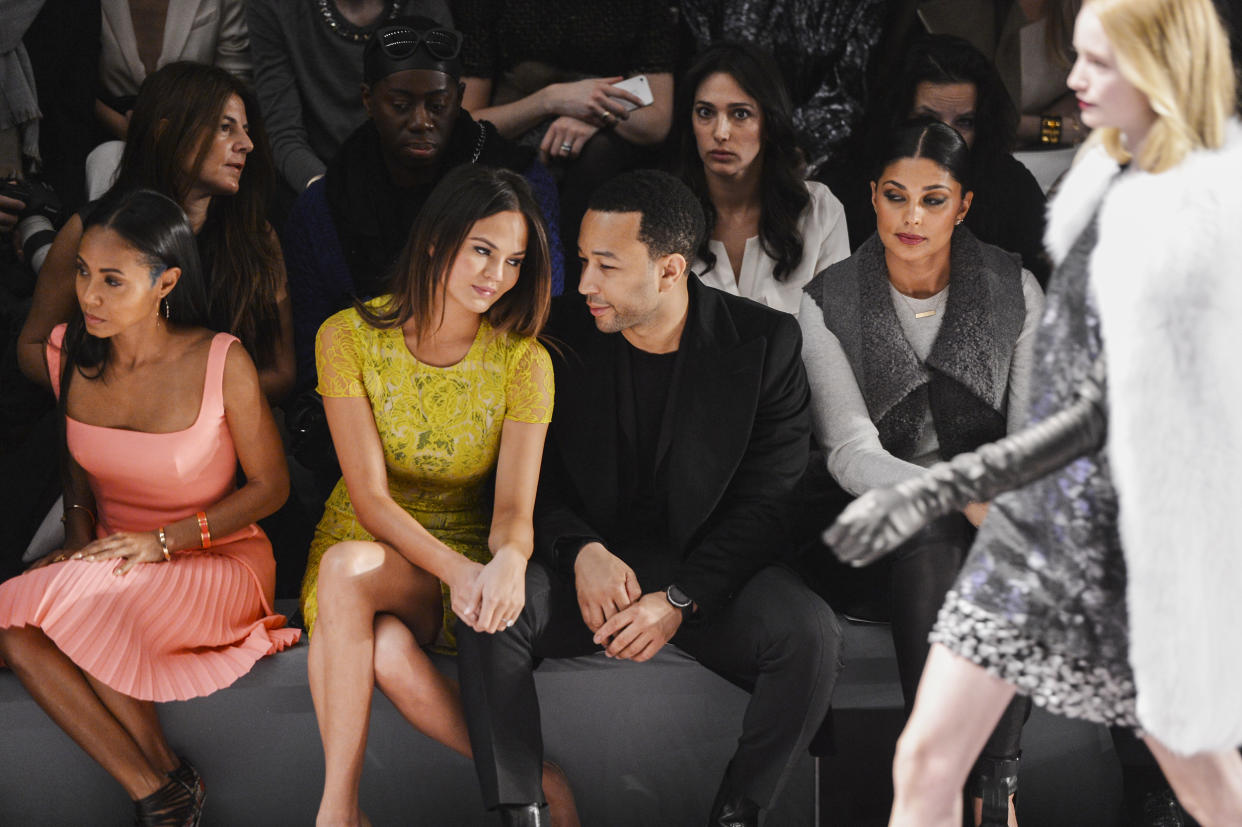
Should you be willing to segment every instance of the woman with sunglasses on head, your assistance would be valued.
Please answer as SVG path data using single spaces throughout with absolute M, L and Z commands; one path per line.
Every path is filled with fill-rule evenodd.
M 680 175 L 700 199 L 709 225 L 692 269 L 708 285 L 797 315 L 803 287 L 817 273 L 849 255 L 847 227 L 842 206 L 823 183 L 804 181 L 802 155 L 795 138 L 789 98 L 780 75 L 770 56 L 756 47 L 738 42 L 713 45 L 699 56 L 683 78 L 677 110 Z
M 261 118 L 248 88 L 222 69 L 183 61 L 167 65 L 147 78 L 137 99 L 114 192 L 148 187 L 175 200 L 187 214 L 203 262 L 210 326 L 237 335 L 255 362 L 265 394 L 272 403 L 280 401 L 292 386 L 294 376 L 292 322 L 283 261 L 277 238 L 265 218 L 272 177 L 271 159 Z M 46 383 L 42 352 L 52 327 L 69 319 L 75 311 L 73 295 L 77 251 L 84 225 L 76 215 L 60 230 L 39 274 L 32 308 L 19 337 L 19 362 L 24 373 L 34 381 Z
M 855 495 L 921 474 L 924 468 L 1020 428 L 1029 394 L 1034 333 L 1044 304 L 1036 279 L 1013 254 L 979 241 L 963 223 L 973 206 L 968 148 L 958 131 L 930 118 L 898 127 L 879 153 L 871 187 L 876 231 L 850 258 L 826 270 L 807 285 L 799 314 L 816 434 L 827 455 L 827 468 L 843 490 Z M 928 652 L 927 635 L 988 508 L 987 501 L 975 501 L 939 520 L 898 549 L 887 577 L 893 641 L 908 715 Z M 969 787 L 975 799 L 1009 798 L 996 788 L 1016 773 L 1022 728 L 1029 706 L 1022 698 L 1008 709 L 981 753 Z
M 198 825 L 206 789 L 195 768 L 172 752 L 161 729 L 155 703 L 203 696 L 234 683 L 262 657 L 294 644 L 300 636 L 272 611 L 275 571 L 271 545 L 254 521 L 276 510 L 288 493 L 288 476 L 279 435 L 263 396 L 254 364 L 233 335 L 208 331 L 207 303 L 195 241 L 183 212 L 172 200 L 149 190 L 112 193 L 85 212 L 73 283 L 81 314 L 53 331 L 46 349 L 45 375 L 58 394 L 64 439 L 65 545 L 36 562 L 27 572 L 0 585 L 0 655 L 47 714 L 122 786 L 135 803 L 136 823 L 143 825 Z M 245 472 L 245 484 L 236 487 L 238 465 Z
M 309 677 L 325 753 L 325 783 L 317 824 L 365 824 L 358 797 L 373 686 L 378 686 L 417 729 L 464 755 L 472 754 L 456 686 L 438 671 L 423 648 L 455 651 L 454 622 L 501 635 L 523 607 L 525 566 L 533 549 L 532 509 L 553 397 L 551 362 L 537 338 L 547 316 L 551 290 L 548 246 L 541 216 L 523 179 L 512 172 L 467 165 L 452 170 L 431 193 L 394 270 L 389 294 L 337 313 L 322 326 L 317 341 L 318 385 L 343 474 L 328 502 L 312 542 L 302 596 L 304 622 L 310 636 Z M 549 767 L 544 786 L 563 823 L 577 823 L 564 776 Z
M 1242 824 L 1242 707 L 1242 672 L 1232 654 L 1242 617 L 1237 595 L 1242 586 L 1234 514 L 1242 493 L 1242 396 L 1235 387 L 1242 341 L 1233 311 L 1242 304 L 1242 279 L 1234 242 L 1234 218 L 1242 209 L 1242 127 L 1234 117 L 1235 78 L 1226 37 L 1210 0 L 1085 0 L 1073 30 L 1077 59 L 1068 81 L 1092 135 L 1058 193 L 1049 220 L 1048 244 L 1057 263 L 1037 344 L 1032 428 L 890 489 L 877 490 L 850 507 L 827 537 L 838 555 L 857 562 L 872 559 L 930 518 L 969 499 L 1000 494 L 941 612 L 914 711 L 898 747 L 893 825 L 957 825 L 957 801 L 950 795 L 998 715 L 1018 690 L 1058 714 L 1140 730 L 1186 810 L 1208 827 Z
M 428 18 L 400 18 L 377 29 L 363 51 L 362 102 L 368 118 L 347 140 L 329 164 L 324 178 L 308 187 L 294 205 L 282 235 L 292 294 L 298 391 L 315 386 L 314 337 L 323 320 L 358 299 L 368 300 L 387 291 L 387 278 L 410 233 L 411 226 L 437 183 L 452 169 L 467 164 L 509 169 L 526 177 L 549 226 L 554 295 L 560 292 L 564 266 L 556 223 L 559 213 L 555 184 L 532 148 L 520 147 L 500 136 L 489 122 L 475 120 L 461 106 L 461 34 Z
M 287 204 L 326 171 L 327 164 L 366 116 L 358 96 L 364 47 L 377 29 L 402 16 L 425 16 L 448 25 L 452 20 L 446 0 L 246 0 L 246 17 L 255 81 L 255 92 L 270 130 L 274 163 L 284 187 L 281 202 Z

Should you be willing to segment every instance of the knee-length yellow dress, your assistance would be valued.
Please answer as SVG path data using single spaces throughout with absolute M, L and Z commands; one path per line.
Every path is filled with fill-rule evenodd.
M 553 373 L 548 353 L 535 338 L 495 331 L 484 319 L 468 352 L 455 366 L 439 367 L 420 363 L 407 348 L 401 328 L 381 329 L 368 325 L 352 307 L 330 317 L 320 329 L 315 343 L 319 393 L 324 397 L 367 397 L 370 403 L 383 449 L 391 497 L 427 530 L 451 548 L 477 562 L 486 563 L 492 557 L 487 544 L 490 527 L 488 488 L 496 466 L 503 423 L 505 419 L 531 423 L 549 423 L 553 405 Z M 343 477 L 331 492 L 311 543 L 300 600 L 306 629 L 311 634 L 317 615 L 317 584 L 320 559 L 329 547 L 344 540 L 374 540 L 357 520 Z M 435 648 L 450 652 L 456 647 L 448 587 L 442 585 L 445 623 Z M 379 306 L 388 298 L 380 296 L 369 304 Z

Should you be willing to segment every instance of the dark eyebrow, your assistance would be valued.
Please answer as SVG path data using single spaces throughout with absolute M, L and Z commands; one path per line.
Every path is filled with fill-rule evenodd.
M 724 108 L 734 108 L 743 107 L 749 109 L 756 108 L 756 104 L 740 101 L 736 102 L 728 102 L 724 104 Z M 704 100 L 696 100 L 693 106 L 699 106 L 703 105 L 713 107 L 717 106 L 710 101 Z
M 892 185 L 904 191 L 907 189 L 904 185 L 894 179 L 890 179 L 883 182 L 883 184 L 888 185 Z
M 122 269 L 114 267 L 101 267 L 99 268 L 94 268 L 96 272 L 103 273 L 113 273 L 121 275 L 125 274 Z M 76 256 L 76 264 L 85 269 L 91 269 L 89 264 L 80 256 Z
M 619 260 L 619 257 L 613 252 L 606 250 L 592 250 L 590 254 L 600 257 L 605 257 Z M 585 256 L 581 248 L 580 247 L 578 250 L 580 256 Z
M 934 184 L 924 187 L 923 190 L 925 192 L 937 189 L 943 189 L 948 190 L 951 188 L 944 184 Z

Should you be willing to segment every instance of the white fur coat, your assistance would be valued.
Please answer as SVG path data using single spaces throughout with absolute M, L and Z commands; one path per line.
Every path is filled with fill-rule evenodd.
M 1090 258 L 1089 277 L 1099 311 L 1108 371 L 1109 428 L 1108 451 L 1120 504 L 1120 532 L 1127 566 L 1130 655 L 1137 685 L 1137 714 L 1144 729 L 1181 754 L 1242 745 L 1242 152 L 1242 126 L 1231 122 L 1225 148 L 1194 152 L 1172 170 L 1154 175 L 1131 169 L 1113 182 L 1119 166 L 1100 148 L 1088 151 L 1069 173 L 1050 211 L 1046 240 L 1054 261 L 1061 262 L 1103 197 L 1097 245 Z

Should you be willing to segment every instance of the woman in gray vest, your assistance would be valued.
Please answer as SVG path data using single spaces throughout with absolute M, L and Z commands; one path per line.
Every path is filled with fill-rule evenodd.
M 805 289 L 799 314 L 804 336 L 803 356 L 811 383 L 816 434 L 826 454 L 829 473 L 853 496 L 921 474 L 923 468 L 1016 430 L 1027 407 L 1034 335 L 1044 301 L 1037 281 L 1015 255 L 979 241 L 962 223 L 971 206 L 968 146 L 954 128 L 927 119 L 898 128 L 871 180 L 878 229 L 852 256 L 820 273 Z M 911 708 L 928 649 L 928 635 L 945 596 L 986 513 L 988 503 L 971 503 L 961 511 L 936 521 L 902 546 L 894 556 L 890 579 L 893 635 L 907 711 Z M 1024 698 L 1013 702 L 984 750 L 972 779 L 973 795 L 1005 806 L 1015 788 L 1021 728 L 1029 707 Z

